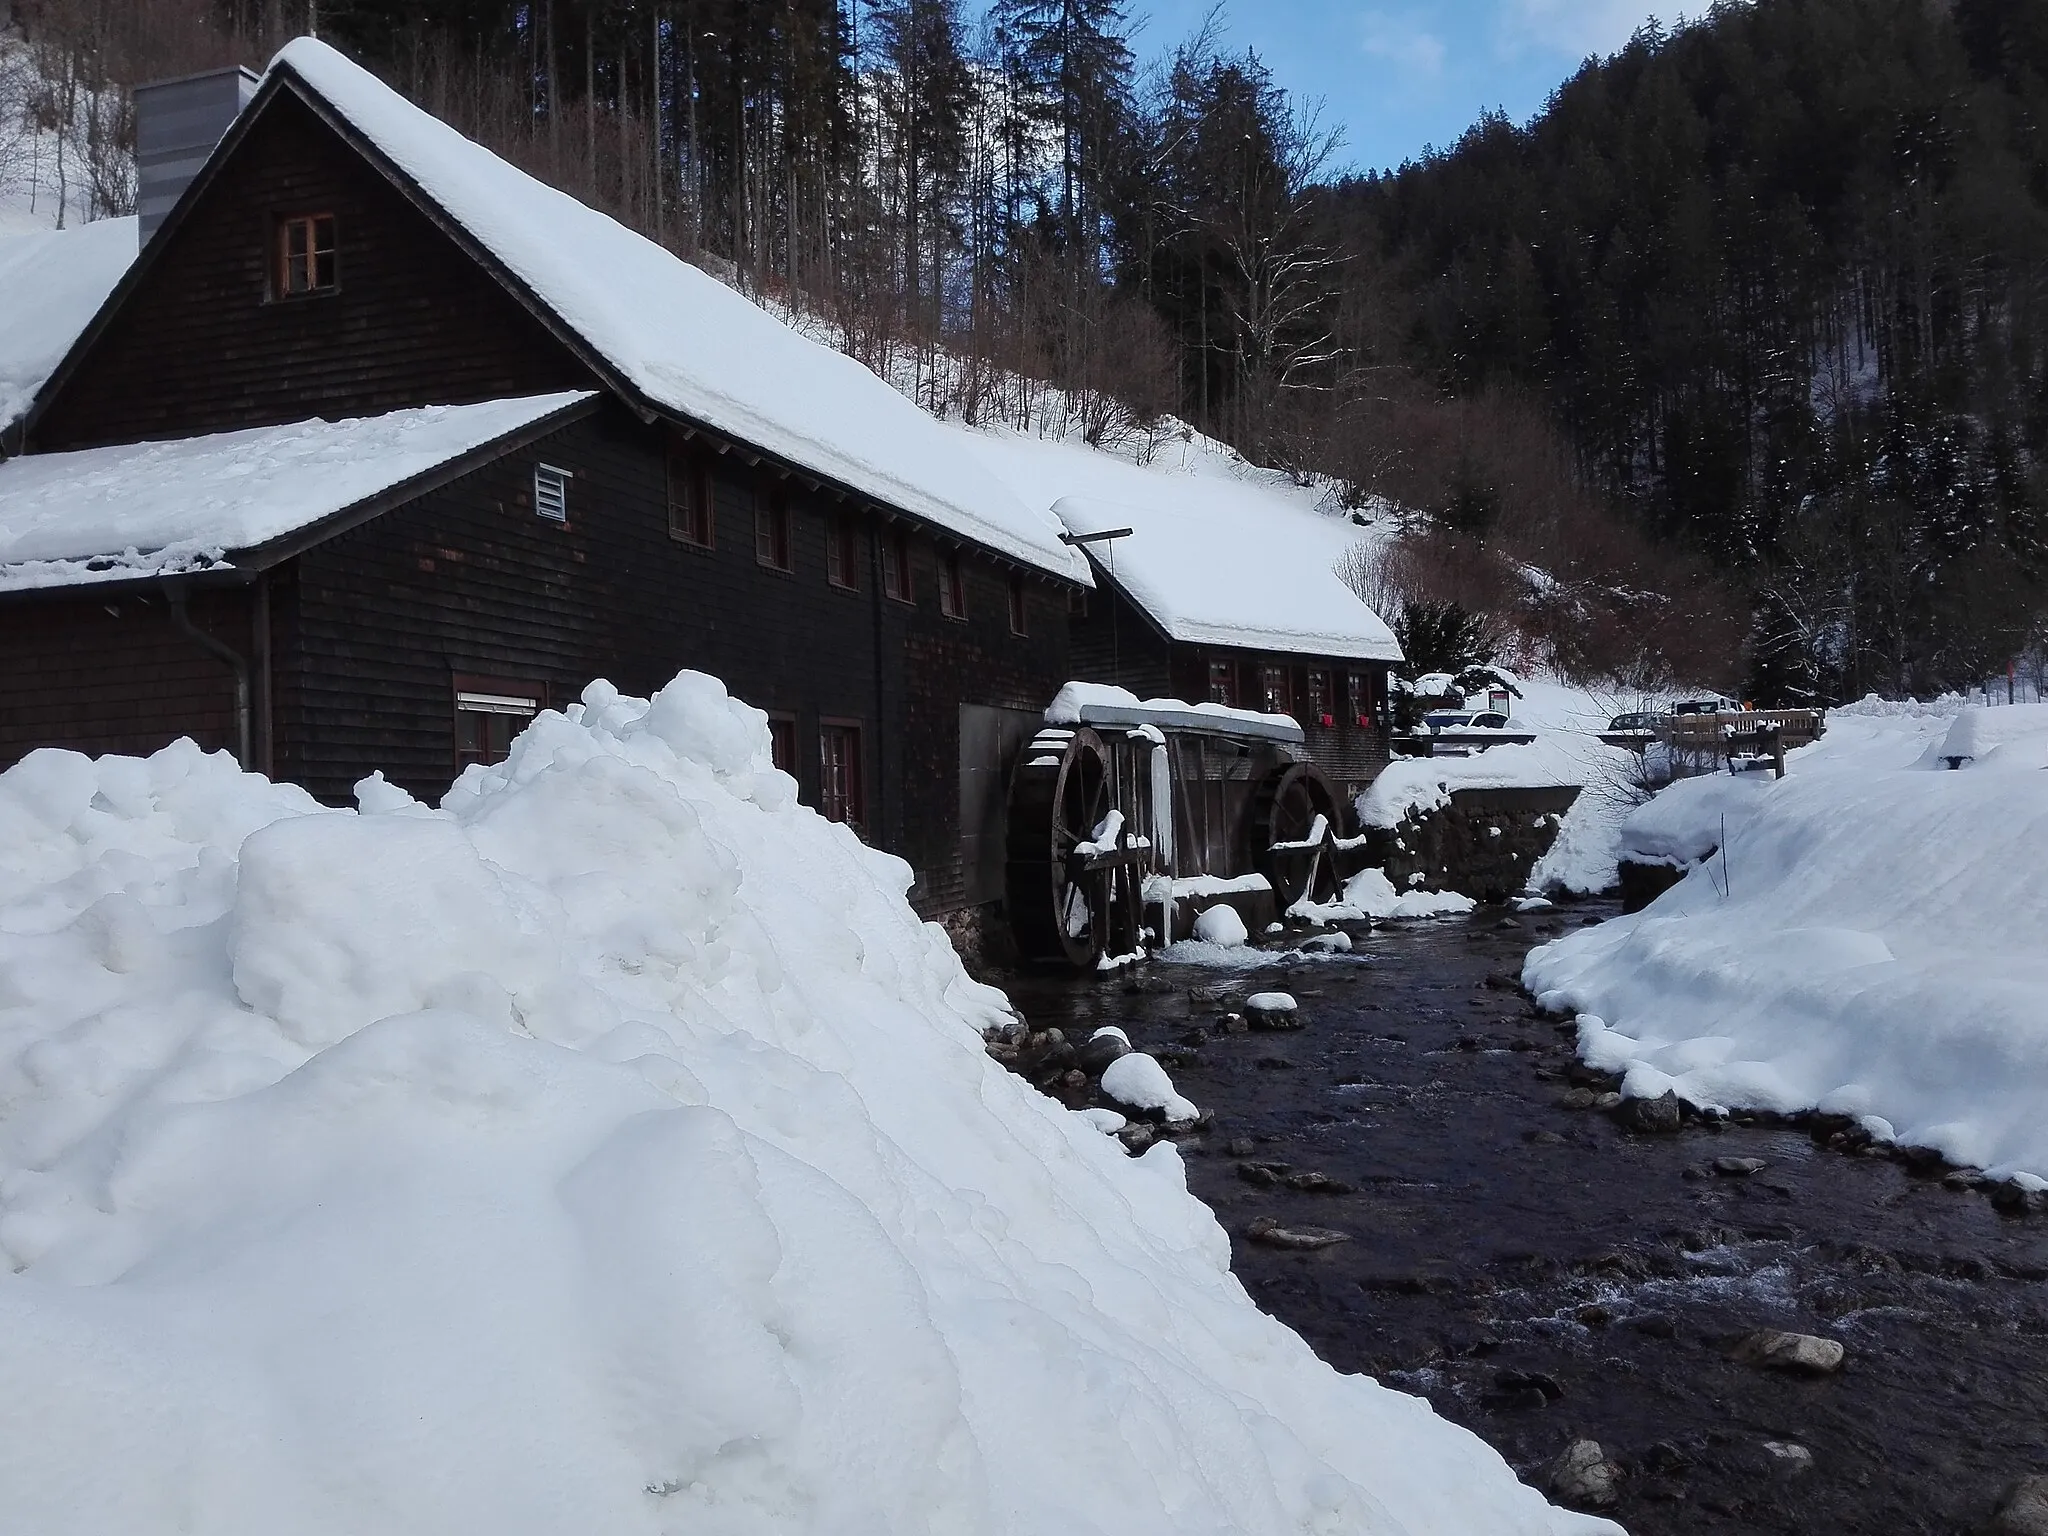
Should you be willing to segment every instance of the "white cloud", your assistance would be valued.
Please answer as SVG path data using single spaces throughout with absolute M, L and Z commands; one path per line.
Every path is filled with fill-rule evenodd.
M 1412 17 L 1397 17 L 1373 11 L 1362 18 L 1362 48 L 1367 55 L 1387 61 L 1412 79 L 1434 79 L 1441 74 L 1446 54 L 1445 42 Z
M 1510 48 L 1531 47 L 1575 58 L 1618 51 L 1644 22 L 1656 15 L 1667 27 L 1676 23 L 1682 11 L 1704 10 L 1703 0 L 1668 0 L 1655 4 L 1642 0 L 1503 0 L 1503 40 Z

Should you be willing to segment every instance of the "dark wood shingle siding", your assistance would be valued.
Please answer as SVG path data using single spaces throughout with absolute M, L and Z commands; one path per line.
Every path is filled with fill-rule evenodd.
M 1098 574 L 1096 588 L 1086 596 L 1086 616 L 1072 623 L 1072 664 L 1077 678 L 1123 686 L 1142 699 L 1176 696 L 1172 647 L 1151 620 Z M 1191 700 L 1207 697 L 1205 692 L 1178 695 Z
M 968 620 L 938 614 L 936 545 L 912 538 L 917 603 L 903 604 L 880 594 L 872 535 L 882 520 L 863 517 L 865 560 L 857 591 L 834 587 L 826 577 L 826 535 L 840 504 L 727 458 L 714 474 L 732 492 L 789 497 L 793 570 L 784 573 L 758 564 L 751 525 L 721 520 L 710 550 L 669 536 L 661 436 L 616 409 L 565 427 L 517 454 L 306 553 L 272 589 L 277 628 L 277 756 L 279 771 L 336 804 L 373 768 L 425 800 L 437 800 L 453 777 L 453 679 L 460 673 L 544 683 L 552 705 L 569 703 L 597 675 L 644 697 L 687 666 L 719 677 L 737 698 L 794 719 L 798 782 L 807 803 L 818 803 L 820 721 L 856 721 L 862 729 L 869 840 L 906 858 L 920 873 L 917 903 L 929 912 L 957 905 L 963 886 L 958 827 L 959 707 L 963 701 L 1041 710 L 1066 673 L 1064 592 L 1027 577 L 1028 636 L 1010 634 L 1006 566 L 967 554 Z M 573 472 L 567 525 L 540 519 L 531 508 L 531 465 L 538 459 Z
M 669 536 L 661 436 L 618 409 L 561 428 L 523 451 L 300 556 L 279 657 L 280 768 L 324 798 L 338 799 L 373 766 L 421 797 L 438 797 L 453 775 L 453 677 L 461 673 L 541 681 L 555 706 L 573 701 L 591 678 L 604 675 L 626 693 L 646 695 L 686 667 L 709 672 L 756 707 L 798 714 L 799 780 L 814 792 L 818 714 L 869 721 L 877 716 L 874 629 L 866 594 L 837 591 L 824 579 L 826 508 L 800 494 L 792 499 L 793 574 L 757 565 L 751 527 L 720 525 L 714 548 L 693 547 Z M 571 471 L 568 520 L 561 525 L 535 515 L 531 471 L 537 460 Z
M 454 404 L 591 386 L 590 372 L 528 310 L 489 280 L 464 251 L 294 96 L 277 95 L 166 241 L 124 306 L 50 401 L 33 429 L 33 447 L 41 451 L 222 431 L 320 416 L 332 419 L 427 404 Z M 339 290 L 330 295 L 285 299 L 269 297 L 274 220 L 288 211 L 333 211 L 339 239 Z
M 0 607 L 0 770 L 40 745 L 62 747 L 90 754 L 146 755 L 184 735 L 208 750 L 234 749 L 236 730 L 233 675 L 228 667 L 175 627 L 163 597 L 108 593 L 14 602 Z M 245 591 L 195 593 L 188 607 L 193 622 L 217 639 L 247 653 L 251 635 L 249 600 Z
M 900 726 L 889 734 L 893 781 L 910 787 L 896 846 L 920 874 L 912 901 L 925 913 L 951 911 L 964 903 L 967 878 L 961 851 L 959 780 L 961 766 L 960 705 L 973 703 L 1041 712 L 1068 676 L 1070 664 L 1064 588 L 1026 576 L 1027 634 L 1017 637 L 1010 630 L 1008 568 L 967 551 L 960 555 L 967 602 L 965 621 L 944 617 L 938 604 L 939 548 L 926 540 L 912 545 L 917 599 L 914 610 L 894 603 L 899 639 L 891 652 L 904 658 Z

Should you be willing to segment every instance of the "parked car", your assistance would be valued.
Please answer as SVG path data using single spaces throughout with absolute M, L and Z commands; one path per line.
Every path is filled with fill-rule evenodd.
M 1613 717 L 1608 728 L 1612 733 L 1631 733 L 1654 734 L 1660 727 L 1665 717 L 1661 712 L 1626 712 Z
M 1424 724 L 1433 734 L 1446 730 L 1487 729 L 1507 729 L 1510 723 L 1508 716 L 1497 711 L 1487 710 L 1474 711 L 1469 710 L 1440 709 L 1429 711 L 1424 717 Z
M 1706 715 L 1742 712 L 1743 706 L 1737 701 L 1721 696 L 1701 696 L 1681 700 L 1673 704 L 1671 713 L 1675 715 Z

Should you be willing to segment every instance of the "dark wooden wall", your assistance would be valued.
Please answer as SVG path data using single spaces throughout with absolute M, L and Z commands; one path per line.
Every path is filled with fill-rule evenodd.
M 1020 638 L 1011 632 L 1006 571 L 990 562 L 965 557 L 966 619 L 943 616 L 937 599 L 937 547 L 927 543 L 913 550 L 916 606 L 889 603 L 890 654 L 901 657 L 902 724 L 885 738 L 893 758 L 883 768 L 891 781 L 913 787 L 903 806 L 900 848 L 920 873 L 913 899 L 926 911 L 950 911 L 966 903 L 968 874 L 963 857 L 960 795 L 961 747 L 960 704 L 980 704 L 1041 712 L 1071 674 L 1064 588 L 1026 575 L 1027 633 Z
M 1288 668 L 1309 755 L 1348 797 L 1370 784 L 1390 759 L 1389 734 L 1385 708 L 1387 664 L 1168 642 L 1151 619 L 1098 576 L 1099 588 L 1088 596 L 1087 613 L 1072 624 L 1075 675 L 1098 681 L 1115 679 L 1140 697 L 1171 697 L 1195 703 L 1209 699 L 1209 663 L 1224 660 L 1233 666 L 1240 703 L 1256 708 L 1259 672 L 1269 664 Z M 1307 716 L 1307 675 L 1312 666 L 1329 671 L 1337 707 L 1335 726 L 1325 727 Z M 1345 679 L 1355 671 L 1371 677 L 1378 706 L 1373 725 L 1361 728 L 1346 707 Z
M 405 406 L 462 403 L 592 386 L 591 374 L 537 319 L 490 280 L 463 250 L 294 96 L 284 91 L 271 100 L 166 241 L 116 316 L 46 406 L 30 445 L 43 451 L 378 412 Z M 337 220 L 339 289 L 331 295 L 273 299 L 268 275 L 275 218 L 312 211 L 332 212 Z
M 919 905 L 943 911 L 960 896 L 958 797 L 960 703 L 1043 707 L 1065 675 L 1065 597 L 1049 583 L 1029 577 L 1029 636 L 1010 635 L 1005 570 L 969 553 L 966 622 L 939 614 L 936 544 L 913 539 L 914 604 L 882 596 L 875 566 L 876 518 L 864 518 L 866 564 L 857 592 L 835 588 L 826 577 L 826 534 L 839 503 L 774 480 L 729 456 L 717 462 L 718 537 L 707 551 L 669 535 L 662 436 L 617 408 L 566 426 L 528 448 L 306 553 L 274 582 L 276 763 L 280 774 L 339 804 L 372 768 L 431 802 L 454 776 L 453 679 L 459 672 L 544 683 L 553 705 L 571 702 L 594 676 L 644 696 L 686 667 L 717 675 L 737 698 L 795 719 L 800 792 L 817 803 L 819 720 L 855 720 L 862 726 L 869 840 L 902 855 L 920 872 Z M 794 571 L 774 571 L 757 563 L 750 493 L 790 495 Z M 540 518 L 531 509 L 531 470 L 537 459 L 573 472 L 567 525 Z
M 92 754 L 147 755 L 183 735 L 209 750 L 233 750 L 236 740 L 233 674 L 225 664 L 175 627 L 163 596 L 91 592 L 14 600 L 0 607 L 0 769 L 39 746 L 55 746 Z M 251 616 L 246 591 L 194 593 L 187 609 L 194 624 L 245 654 L 251 647 Z
M 1124 686 L 1141 699 L 1176 696 L 1171 647 L 1156 625 L 1098 573 L 1096 589 L 1086 595 L 1085 614 L 1072 621 L 1073 663 L 1078 678 Z
M 1287 668 L 1298 721 L 1303 725 L 1306 751 L 1347 799 L 1367 787 L 1389 761 L 1390 747 L 1385 708 L 1387 663 L 1175 644 L 1172 648 L 1174 681 L 1184 699 L 1207 700 L 1210 662 L 1217 659 L 1232 664 L 1241 707 L 1262 708 L 1258 693 L 1260 671 L 1273 664 Z M 1336 722 L 1325 728 L 1307 714 L 1308 674 L 1312 667 L 1330 672 Z M 1373 679 L 1374 696 L 1380 703 L 1370 726 L 1358 726 L 1355 715 L 1347 712 L 1347 679 L 1354 671 Z
M 884 517 L 745 464 L 742 451 L 715 458 L 719 537 L 708 551 L 669 535 L 664 433 L 613 403 L 602 411 L 306 553 L 269 573 L 272 771 L 337 804 L 373 769 L 428 801 L 439 797 L 454 774 L 454 676 L 466 674 L 539 682 L 559 706 L 597 675 L 644 696 L 687 666 L 719 676 L 737 697 L 795 720 L 800 790 L 816 803 L 820 718 L 861 724 L 867 836 L 920 871 L 915 898 L 926 912 L 947 911 L 966 889 L 960 852 L 960 705 L 1042 709 L 1070 672 L 1065 587 L 1029 575 L 1027 635 L 1010 633 L 1006 564 L 966 550 L 967 618 L 939 613 L 939 545 L 930 533 L 913 533 L 914 603 L 881 594 L 875 540 Z M 577 356 L 288 91 L 272 98 L 47 407 L 31 445 L 41 451 L 595 386 Z M 183 730 L 231 741 L 228 671 L 184 642 L 135 643 L 91 617 L 97 601 L 84 593 L 40 608 L 50 632 L 18 653 L 31 668 L 100 679 L 71 700 L 77 719 L 38 724 L 45 702 L 7 657 L 0 707 L 24 723 L 0 741 L 0 767 L 28 745 L 58 738 L 96 750 L 144 750 Z M 272 300 L 268 273 L 274 220 L 313 211 L 337 217 L 340 291 L 330 296 Z M 750 499 L 773 490 L 791 498 L 794 572 L 757 564 Z M 865 570 L 855 593 L 827 582 L 825 544 L 830 518 L 844 510 L 863 518 Z M 536 459 L 573 472 L 566 526 L 534 515 L 530 480 Z M 8 608 L 0 624 L 34 627 L 28 608 Z

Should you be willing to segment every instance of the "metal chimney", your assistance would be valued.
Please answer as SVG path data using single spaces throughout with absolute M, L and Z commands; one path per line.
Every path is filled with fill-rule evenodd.
M 255 91 L 260 77 L 244 67 L 230 67 L 136 86 L 134 90 L 140 245 L 146 245 Z

